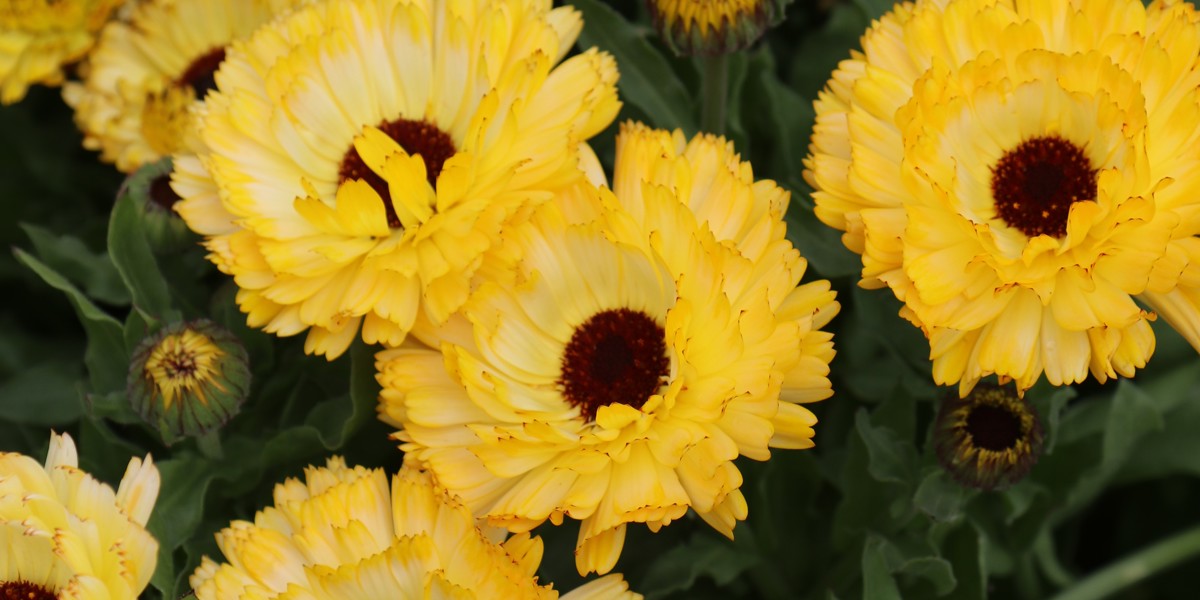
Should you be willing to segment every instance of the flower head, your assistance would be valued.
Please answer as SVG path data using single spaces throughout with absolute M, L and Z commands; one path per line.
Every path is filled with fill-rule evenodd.
M 172 323 L 144 339 L 134 351 L 127 383 L 128 395 L 136 410 L 149 423 L 157 427 L 168 443 L 182 436 L 196 436 L 223 425 L 237 413 L 249 391 L 250 377 L 246 352 L 236 337 L 216 324 L 206 320 L 185 323 Z
M 194 230 L 207 236 L 211 259 L 240 285 L 238 301 L 250 324 L 284 336 L 307 332 L 306 351 L 335 357 L 343 352 L 360 330 L 366 342 L 400 345 L 420 314 L 440 324 L 466 300 L 472 278 L 507 219 L 525 205 L 538 202 L 584 178 L 579 162 L 592 154 L 585 141 L 609 124 L 617 112 L 615 61 L 592 49 L 560 63 L 582 27 L 578 12 L 568 7 L 551 9 L 549 0 L 469 0 L 465 2 L 430 2 L 426 0 L 329 0 L 296 11 L 232 48 L 216 79 L 219 91 L 209 96 L 200 128 L 206 148 L 195 158 L 177 160 L 174 187 L 184 199 L 176 208 Z
M 922 0 L 897 6 L 863 36 L 863 52 L 843 62 L 816 103 L 817 119 L 805 176 L 816 189 L 816 215 L 827 224 L 845 231 L 844 244 L 862 255 L 862 287 L 888 287 L 905 304 L 901 313 L 930 339 L 934 379 L 968 393 L 980 378 L 994 373 L 1023 392 L 1043 374 L 1056 385 L 1132 374 L 1150 358 L 1156 344 L 1148 322 L 1156 316 L 1140 308 L 1135 297 L 1159 312 L 1200 347 L 1195 273 L 1196 179 L 1190 175 L 1200 162 L 1200 121 L 1196 43 L 1200 38 L 1200 17 L 1188 2 L 1054 0 L 1044 2 Z
M 655 27 L 666 43 L 677 55 L 711 55 L 731 53 L 745 48 L 754 43 L 771 26 L 783 19 L 785 6 L 791 0 L 645 0 Z
M 239 520 L 217 534 L 217 542 L 229 563 L 218 563 L 205 556 L 190 581 L 198 600 L 236 600 L 242 598 L 309 598 L 315 600 L 339 600 L 349 598 L 417 598 L 424 597 L 554 599 L 559 594 L 549 586 L 538 585 L 535 574 L 543 554 L 541 538 L 520 534 L 505 538 L 504 531 L 480 530 L 469 511 L 425 472 L 406 467 L 392 478 L 390 489 L 383 471 L 348 466 L 336 456 L 324 468 L 310 467 L 303 482 L 292 478 L 275 487 L 275 505 L 258 512 L 253 523 Z M 587 584 L 563 598 L 636 599 L 620 576 L 610 576 Z
M 99 43 L 88 59 L 83 82 L 64 85 L 64 99 L 76 110 L 75 119 L 84 134 L 84 147 L 100 150 L 102 158 L 129 173 L 144 164 L 178 152 L 195 150 L 197 143 L 192 108 L 214 85 L 214 74 L 224 59 L 226 48 L 234 39 L 244 38 L 273 17 L 297 5 L 303 0 L 148 0 L 136 4 L 129 19 L 110 22 L 102 31 Z
M 586 198 L 563 210 L 556 204 L 543 205 L 524 223 L 508 230 L 500 252 L 514 261 L 511 273 L 482 281 L 458 317 L 438 332 L 439 352 L 409 347 L 380 352 L 381 419 L 398 426 L 408 461 L 427 463 L 439 480 L 491 523 L 524 532 L 548 520 L 581 519 L 575 564 L 581 573 L 610 571 L 621 554 L 627 523 L 646 523 L 653 531 L 682 517 L 690 508 L 726 536 L 747 513 L 740 472 L 733 462 L 739 455 L 765 461 L 773 448 L 811 448 L 815 417 L 798 403 L 828 398 L 827 364 L 833 353 L 829 336 L 816 331 L 838 310 L 826 283 L 796 287 L 806 265 L 786 241 L 769 245 L 755 261 L 739 252 L 735 240 L 720 240 L 698 220 L 681 188 L 645 181 L 638 185 L 636 216 L 608 191 L 592 189 L 596 218 L 587 220 Z M 617 179 L 641 177 L 618 169 Z M 660 153 L 647 160 L 671 160 Z
M 0 598 L 51 599 L 136 598 L 148 584 L 156 566 L 158 544 L 144 528 L 159 492 L 160 477 L 150 457 L 131 459 L 117 491 L 79 469 L 76 447 L 68 434 L 53 434 L 44 467 L 31 458 L 17 453 L 0 453 Z
M 943 401 L 934 425 L 934 441 L 939 462 L 955 479 L 965 485 L 986 490 L 1007 487 L 1024 478 L 1039 458 L 1043 447 L 1043 431 L 1037 413 L 1029 403 L 1009 387 L 980 385 L 965 397 L 952 396 Z
M 0 104 L 11 104 L 22 99 L 31 84 L 59 85 L 65 79 L 61 66 L 79 59 L 92 47 L 95 33 L 104 25 L 113 10 L 125 0 L 0 0 Z

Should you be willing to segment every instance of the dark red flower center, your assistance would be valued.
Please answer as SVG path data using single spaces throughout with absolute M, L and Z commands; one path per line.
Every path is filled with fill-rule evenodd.
M 1005 154 L 993 169 L 991 186 L 997 214 L 1006 223 L 1031 237 L 1044 234 L 1053 237 L 1065 236 L 1070 206 L 1075 202 L 1095 200 L 1097 188 L 1096 171 L 1080 146 L 1056 136 L 1046 136 L 1028 139 Z
M 450 136 L 436 126 L 428 122 L 403 119 L 392 120 L 375 126 L 393 139 L 410 155 L 418 155 L 424 160 L 428 182 L 434 186 L 446 160 L 453 156 L 457 151 Z M 365 164 L 355 148 L 351 147 L 344 156 L 339 168 L 339 183 L 353 179 L 360 179 L 369 184 L 383 201 L 387 215 L 389 227 L 399 229 L 402 225 L 391 203 L 387 182 Z
M 203 100 L 208 91 L 216 89 L 215 74 L 225 58 L 225 47 L 219 47 L 195 59 L 177 80 L 176 84 L 180 86 L 190 86 L 194 92 L 197 99 Z
M 1024 436 L 1021 417 L 1005 407 L 989 404 L 984 404 L 971 408 L 966 418 L 965 429 L 970 434 L 975 446 L 986 450 L 1001 451 L 1014 448 Z
M 0 600 L 55 600 L 56 596 L 53 592 L 40 585 L 25 581 L 11 581 L 7 582 L 0 582 Z
M 592 316 L 575 330 L 563 354 L 560 381 L 566 401 L 580 409 L 582 417 L 588 421 L 594 420 L 598 408 L 618 402 L 638 409 L 659 389 L 669 372 L 669 358 L 666 351 L 665 332 L 657 322 L 643 312 L 623 308 L 603 311 Z

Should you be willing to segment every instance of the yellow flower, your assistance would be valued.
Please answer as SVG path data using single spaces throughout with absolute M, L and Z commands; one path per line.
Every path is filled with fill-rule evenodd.
M 102 31 L 99 43 L 88 59 L 83 82 L 64 85 L 64 98 L 75 110 L 75 120 L 84 134 L 84 147 L 101 151 L 101 159 L 115 163 L 122 172 L 132 172 L 140 166 L 178 152 L 196 148 L 192 106 L 214 87 L 213 75 L 223 60 L 226 48 L 233 40 L 247 37 L 262 24 L 304 0 L 145 0 L 134 7 L 128 21 L 111 21 Z
M 1037 2 L 952 0 L 905 3 L 878 21 L 862 39 L 863 51 L 843 62 L 816 103 L 817 119 L 805 176 L 816 189 L 817 217 L 844 232 L 843 243 L 863 257 L 862 287 L 889 287 L 904 304 L 901 314 L 923 330 L 930 341 L 934 380 L 968 393 L 980 378 L 994 373 L 1024 392 L 1042 375 L 1056 386 L 1083 381 L 1089 372 L 1100 381 L 1132 374 L 1150 358 L 1156 343 L 1148 322 L 1156 316 L 1141 309 L 1135 298 L 1154 308 L 1200 348 L 1200 245 L 1195 244 L 1197 180 L 1191 175 L 1200 164 L 1200 108 L 1197 98 L 1200 18 L 1188 2 L 1050 0 Z
M 439 324 L 462 305 L 486 250 L 497 242 L 503 221 L 527 203 L 539 202 L 582 179 L 581 160 L 594 159 L 585 141 L 610 123 L 619 108 L 615 90 L 616 68 L 611 56 L 591 50 L 561 62 L 582 27 L 578 12 L 568 6 L 551 10 L 549 0 L 468 0 L 460 3 L 419 0 L 331 0 L 300 10 L 235 46 L 216 78 L 220 91 L 208 96 L 200 133 L 207 148 L 196 158 L 178 159 L 172 184 L 184 200 L 175 207 L 194 230 L 207 236 L 211 259 L 240 285 L 238 300 L 251 325 L 284 336 L 308 331 L 306 351 L 333 357 L 343 353 L 360 329 L 367 343 L 401 344 L 419 313 Z
M 275 487 L 275 505 L 258 512 L 253 523 L 239 520 L 217 534 L 217 544 L 229 562 L 219 564 L 206 556 L 189 580 L 199 600 L 278 599 L 342 600 L 352 598 L 420 598 L 425 597 L 543 599 L 559 598 L 556 590 L 538 585 L 535 574 L 542 557 L 542 539 L 519 533 L 504 540 L 504 531 L 480 530 L 471 514 L 459 501 L 436 484 L 430 474 L 406 467 L 393 477 L 390 489 L 383 471 L 348 466 L 336 456 L 324 468 L 308 467 L 304 483 L 293 478 Z M 637 599 L 620 576 L 610 576 L 590 583 L 562 597 L 571 600 Z
M 80 58 L 93 46 L 94 35 L 106 22 L 112 10 L 122 4 L 124 0 L 0 0 L 0 104 L 11 104 L 23 99 L 30 84 L 58 85 L 65 79 L 61 67 Z
M 117 492 L 78 468 L 77 450 L 69 434 L 52 434 L 45 466 L 19 453 L 0 453 L 0 598 L 98 600 L 103 599 L 124 600 L 138 597 L 155 571 L 158 544 L 144 528 L 159 492 L 160 477 L 149 455 L 145 459 L 131 458 Z
M 646 523 L 654 532 L 692 510 L 728 537 L 747 511 L 735 458 L 769 459 L 771 448 L 811 448 L 815 416 L 799 404 L 829 397 L 828 362 L 833 354 L 829 335 L 814 331 L 838 311 L 826 282 L 797 288 L 805 263 L 785 240 L 771 246 L 756 263 L 740 253 L 732 241 L 717 241 L 672 187 L 645 182 L 638 196 L 639 215 L 630 214 L 608 190 L 599 191 L 598 220 L 576 219 L 583 201 L 565 211 L 556 204 L 542 205 L 527 222 L 507 230 L 500 253 L 514 258 L 512 275 L 482 282 L 457 317 L 436 333 L 442 351 L 406 347 L 378 353 L 382 420 L 397 426 L 407 460 L 428 464 L 440 481 L 492 524 L 526 532 L 547 520 L 560 524 L 567 516 L 581 521 L 575 564 L 581 573 L 610 571 L 621 554 L 627 523 Z M 640 173 L 656 173 L 653 163 Z
M 734 52 L 752 44 L 771 26 L 783 19 L 785 7 L 791 0 L 646 0 L 654 24 L 665 42 L 676 54 L 699 55 L 713 55 Z

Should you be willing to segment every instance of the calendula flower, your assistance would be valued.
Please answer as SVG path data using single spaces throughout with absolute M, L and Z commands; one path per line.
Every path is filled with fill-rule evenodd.
M 528 203 L 540 202 L 583 179 L 579 161 L 592 155 L 584 141 L 607 126 L 617 113 L 615 62 L 606 54 L 588 50 L 559 64 L 582 28 L 578 12 L 568 7 L 551 9 L 549 0 L 470 0 L 464 3 L 417 0 L 330 0 L 297 11 L 232 49 L 216 78 L 219 90 L 207 99 L 200 132 L 206 147 L 197 158 L 177 160 L 174 187 L 184 199 L 176 208 L 192 228 L 207 236 L 211 259 L 240 285 L 238 301 L 250 324 L 283 336 L 307 332 L 306 351 L 336 358 L 359 332 L 367 343 L 401 344 L 419 313 L 440 324 L 467 299 L 471 278 L 508 217 Z
M 154 574 L 159 544 L 144 528 L 156 501 L 161 479 L 150 457 L 131 459 L 117 491 L 78 468 L 78 453 L 70 435 L 52 434 L 45 465 L 19 453 L 0 452 L 0 599 L 59 600 L 129 599 L 138 597 Z
M 505 538 L 504 531 L 478 529 L 474 517 L 458 500 L 440 487 L 428 473 L 406 467 L 392 478 L 390 489 L 383 471 L 348 466 L 336 456 L 324 468 L 308 467 L 304 482 L 292 478 L 274 488 L 275 505 L 258 512 L 253 522 L 236 521 L 216 535 L 218 545 L 229 563 L 218 563 L 205 556 L 190 580 L 196 599 L 210 600 L 306 598 L 314 600 L 342 600 L 352 598 L 559 598 L 557 591 L 538 584 L 535 574 L 542 557 L 542 540 L 524 533 Z M 592 582 L 562 597 L 571 600 L 637 599 L 620 576 L 609 576 Z
M 0 104 L 11 104 L 22 99 L 31 84 L 58 85 L 64 81 L 63 65 L 80 59 L 93 45 L 96 32 L 104 25 L 113 9 L 122 4 L 124 0 L 0 0 Z
M 785 7 L 791 0 L 646 0 L 655 27 L 665 42 L 676 54 L 689 55 L 712 55 L 729 53 L 746 48 L 759 39 L 768 28 L 783 19 Z
M 805 176 L 816 189 L 816 215 L 827 224 L 845 231 L 843 243 L 863 257 L 862 287 L 888 287 L 905 304 L 901 314 L 923 330 L 930 341 L 934 380 L 968 393 L 980 378 L 994 373 L 1025 391 L 1043 374 L 1055 386 L 1083 381 L 1089 372 L 1099 381 L 1134 374 L 1151 356 L 1156 342 L 1148 323 L 1156 316 L 1140 308 L 1135 298 L 1159 312 L 1200 348 L 1198 247 L 1194 242 L 1198 180 L 1190 175 L 1200 162 L 1197 53 L 1200 19 L 1189 2 L 1050 0 L 1045 2 L 921 1 L 899 5 L 874 25 L 862 39 L 863 51 L 843 62 L 816 103 L 817 119 Z
M 378 353 L 382 420 L 402 428 L 397 435 L 408 460 L 425 464 L 477 514 L 514 531 L 527 531 L 548 520 L 560 525 L 565 517 L 581 520 L 575 560 L 580 573 L 612 570 L 621 552 L 628 523 L 646 523 L 654 532 L 692 510 L 727 537 L 748 512 L 734 458 L 769 459 L 771 448 L 811 448 L 815 416 L 798 403 L 828 397 L 827 364 L 833 353 L 829 336 L 808 335 L 837 311 L 827 287 L 797 287 L 805 265 L 786 241 L 755 262 L 715 238 L 671 188 L 647 183 L 639 197 L 641 216 L 632 216 L 609 191 L 600 189 L 596 221 L 572 223 L 557 204 L 544 205 L 525 223 L 507 231 L 501 253 L 515 258 L 512 273 L 483 281 L 456 318 L 439 332 L 440 352 L 408 346 Z
M 235 336 L 211 321 L 199 320 L 194 322 L 169 324 L 143 340 L 133 352 L 127 383 L 128 395 L 136 411 L 150 424 L 156 427 L 169 443 L 180 437 L 200 435 L 223 425 L 236 414 L 249 392 L 250 374 L 246 352 Z
M 119 170 L 130 173 L 140 166 L 178 152 L 189 151 L 197 147 L 194 118 L 190 108 L 214 87 L 214 74 L 225 57 L 226 48 L 233 40 L 246 37 L 262 24 L 304 0 L 146 0 L 135 5 L 128 20 L 111 21 L 101 33 L 100 41 L 88 59 L 84 81 L 64 85 L 64 98 L 75 110 L 75 121 L 84 133 L 84 147 L 101 151 L 101 159 L 115 163 Z
M 980 385 L 965 397 L 954 396 L 945 400 L 941 406 L 934 427 L 933 437 L 939 462 L 959 483 L 986 490 L 1008 487 L 1025 477 L 1041 455 L 1043 444 L 1043 431 L 1037 413 L 1029 403 L 1009 387 Z

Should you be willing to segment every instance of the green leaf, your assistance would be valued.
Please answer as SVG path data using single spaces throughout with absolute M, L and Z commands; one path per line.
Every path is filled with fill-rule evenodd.
M 83 412 L 78 392 L 74 384 L 82 375 L 78 362 L 73 359 L 51 359 L 29 366 L 0 385 L 0 413 L 4 419 L 32 425 L 45 426 L 63 425 L 77 420 Z
M 160 492 L 147 528 L 158 541 L 160 548 L 157 570 L 151 580 L 151 585 L 162 592 L 166 598 L 177 598 L 179 594 L 178 584 L 179 580 L 174 561 L 174 551 L 193 536 L 203 517 L 205 498 L 209 487 L 216 478 L 216 470 L 206 461 L 189 455 L 157 463 L 161 481 Z
M 650 568 L 645 581 L 639 591 L 649 599 L 661 598 L 673 592 L 690 590 L 700 577 L 709 577 L 719 585 L 726 585 L 758 562 L 757 556 L 738 551 L 731 543 L 708 534 L 695 534 L 691 539 L 658 558 Z
M 1036 394 L 1032 391 L 1027 397 L 1032 406 L 1036 409 L 1043 426 L 1044 438 L 1043 453 L 1047 455 L 1052 454 L 1057 441 L 1062 413 L 1070 401 L 1077 395 L 1073 387 L 1056 388 L 1049 394 Z
M 116 306 L 128 305 L 131 300 L 122 280 L 108 256 L 102 253 L 92 253 L 80 239 L 70 235 L 57 235 L 41 227 L 30 224 L 20 225 L 32 242 L 40 259 L 74 283 L 81 286 L 86 295 L 99 301 Z
M 859 48 L 859 39 L 870 22 L 862 10 L 847 3 L 839 2 L 831 10 L 823 28 L 808 35 L 796 46 L 795 55 L 791 63 L 790 81 L 797 91 L 806 97 L 815 98 L 817 93 L 823 88 L 840 61 L 850 58 L 850 48 Z
M 811 211 L 812 205 L 808 197 L 811 191 L 802 178 L 803 160 L 806 155 L 815 115 L 814 104 L 778 79 L 776 62 L 769 48 L 765 46 L 752 56 L 741 113 L 747 123 L 755 133 L 752 160 L 756 175 L 766 175 L 794 191 L 793 210 L 799 201 L 805 203 L 800 208 Z
M 88 338 L 84 361 L 89 373 L 92 391 L 106 393 L 118 390 L 124 390 L 129 357 L 129 352 L 124 342 L 122 328 L 119 322 L 101 310 L 64 277 L 31 255 L 19 249 L 14 249 L 17 259 L 32 270 L 48 284 L 66 294 L 85 330 Z
M 617 12 L 605 4 L 596 0 L 570 0 L 569 4 L 582 12 L 585 24 L 578 43 L 580 49 L 595 46 L 612 54 L 616 59 L 620 73 L 619 87 L 622 98 L 642 110 L 650 118 L 652 126 L 671 129 L 682 128 L 689 137 L 698 130 L 694 115 L 694 100 L 675 73 L 666 58 L 649 43 L 646 36 L 654 34 L 650 30 L 630 24 Z
M 944 596 L 954 589 L 957 584 L 951 564 L 944 558 L 937 556 L 922 556 L 907 560 L 897 568 L 895 572 L 926 580 L 933 586 L 937 596 Z
M 865 408 L 860 408 L 855 417 L 856 428 L 867 449 L 869 458 L 869 472 L 878 481 L 909 485 L 915 480 L 916 452 L 912 444 L 902 441 L 893 430 L 883 426 L 873 426 Z
M 862 551 L 862 573 L 864 590 L 863 598 L 874 600 L 900 600 L 901 596 L 894 578 L 893 578 L 884 553 L 887 542 L 875 535 L 869 535 Z
M 987 558 L 984 553 L 980 532 L 969 523 L 965 523 L 947 535 L 943 549 L 943 555 L 951 561 L 953 572 L 957 582 L 952 598 L 956 600 L 984 600 L 987 596 Z
M 124 391 L 119 391 L 106 394 L 86 394 L 86 402 L 89 414 L 94 418 L 100 418 L 124 424 L 140 424 L 145 423 L 144 419 L 134 411 Z
M 1146 394 L 1130 381 L 1122 379 L 1114 396 L 1104 438 L 1103 447 L 1104 463 L 1100 466 L 1106 470 L 1115 470 L 1127 457 L 1136 444 L 1149 433 L 1162 430 L 1164 423 L 1154 400 Z
M 813 212 L 813 203 L 807 196 L 809 192 L 807 186 L 793 189 L 792 202 L 785 217 L 787 228 L 787 237 L 823 278 L 857 277 L 862 268 L 861 258 L 846 248 L 841 241 L 841 232 L 820 222 Z M 885 293 L 876 289 L 876 293 Z
M 349 384 L 350 392 L 348 397 L 320 404 L 310 415 L 307 421 L 320 431 L 323 444 L 330 450 L 337 449 L 344 445 L 347 439 L 357 431 L 370 419 L 375 416 L 380 388 L 375 378 L 374 348 L 359 341 L 354 342 L 350 350 L 351 371 Z
M 941 468 L 929 473 L 918 486 L 914 496 L 914 505 L 921 511 L 938 521 L 952 521 L 960 518 L 963 512 L 963 506 L 969 495 L 965 488 L 951 480 Z
M 142 230 L 139 209 L 131 195 L 125 194 L 118 198 L 111 214 L 108 235 L 108 250 L 114 264 L 130 292 L 134 306 L 149 315 L 159 318 L 166 318 L 171 308 L 171 299 L 167 284 Z
M 868 20 L 873 20 L 878 18 L 895 7 L 895 3 L 891 0 L 853 0 L 853 4 L 860 9 Z

